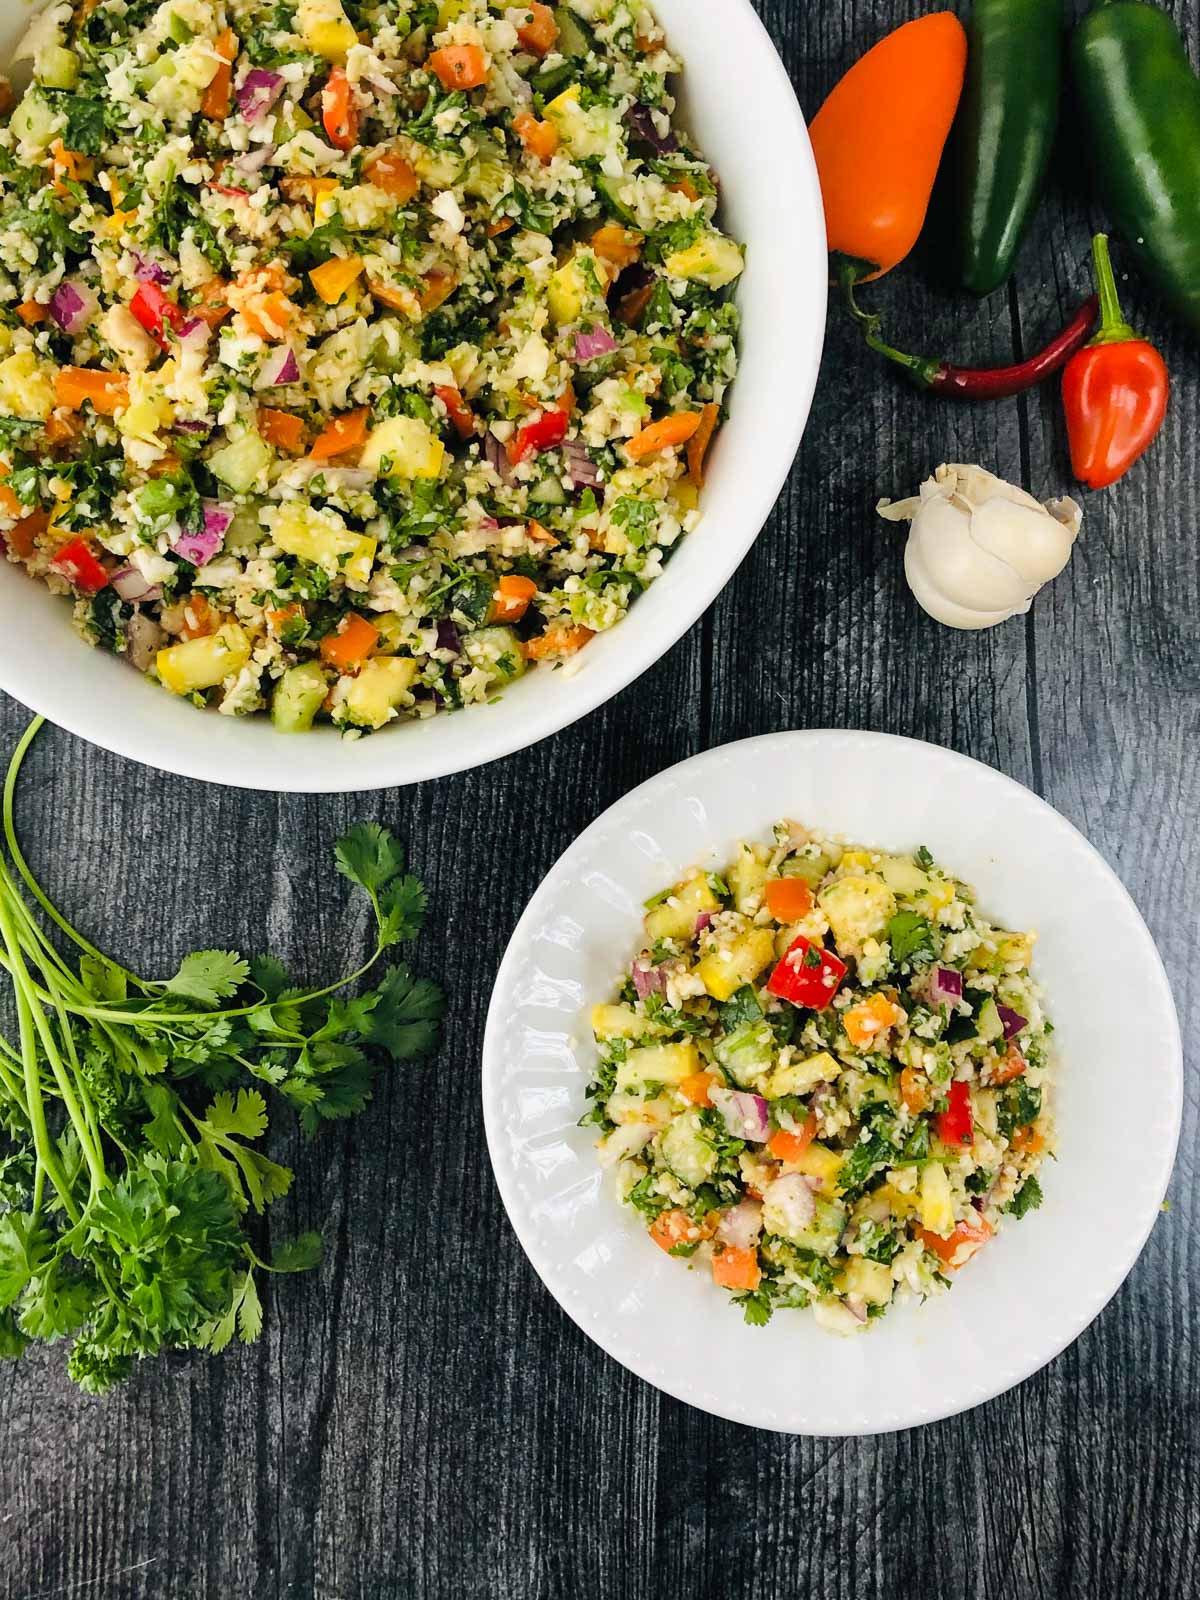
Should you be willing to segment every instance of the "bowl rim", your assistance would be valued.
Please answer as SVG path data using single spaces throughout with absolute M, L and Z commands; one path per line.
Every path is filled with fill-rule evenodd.
M 713 746 L 660 771 L 613 802 L 568 845 L 543 876 L 513 930 L 497 972 L 489 1002 L 481 1054 L 481 1091 L 486 1139 L 493 1175 L 510 1226 L 544 1287 L 582 1332 L 612 1359 L 670 1397 L 725 1420 L 780 1433 L 821 1437 L 854 1437 L 893 1432 L 941 1421 L 999 1397 L 1047 1366 L 1082 1335 L 1124 1285 L 1151 1235 L 1173 1174 L 1181 1131 L 1184 1087 L 1182 1037 L 1171 984 L 1157 944 L 1134 899 L 1112 866 L 1079 828 L 1040 795 L 999 769 L 935 742 L 863 728 L 786 729 Z M 501 1137 L 502 1036 L 511 1021 L 511 988 L 531 935 L 555 893 L 555 882 L 576 857 L 585 861 L 595 841 L 607 836 L 617 811 L 627 818 L 635 816 L 639 804 L 677 781 L 687 768 L 689 780 L 695 786 L 707 767 L 719 765 L 737 751 L 744 769 L 753 769 L 756 753 L 769 746 L 813 744 L 830 739 L 864 739 L 886 746 L 915 747 L 971 771 L 976 769 L 1043 813 L 1046 821 L 1072 837 L 1126 907 L 1157 984 L 1168 1037 L 1169 1129 L 1151 1185 L 1157 1199 L 1135 1241 L 1129 1241 L 1102 1296 L 1090 1302 L 1060 1337 L 1020 1358 L 997 1382 L 985 1381 L 967 1400 L 917 1406 L 876 1423 L 858 1419 L 834 1430 L 798 1428 L 779 1423 L 768 1411 L 753 1415 L 706 1395 L 701 1399 L 685 1382 L 674 1383 L 642 1353 L 616 1352 L 591 1326 L 555 1277 L 556 1265 L 533 1240 L 524 1204 L 516 1191 L 516 1171 Z
M 565 684 L 551 683 L 522 697 L 520 718 L 490 723 L 483 706 L 464 708 L 475 716 L 457 739 L 439 733 L 457 715 L 385 729 L 387 755 L 357 765 L 337 729 L 311 730 L 302 743 L 275 731 L 264 716 L 231 720 L 252 726 L 258 743 L 252 747 L 213 714 L 206 733 L 190 735 L 182 718 L 196 715 L 192 707 L 172 706 L 169 729 L 156 711 L 142 724 L 133 694 L 111 699 L 111 711 L 101 719 L 72 692 L 87 675 L 86 661 L 68 674 L 48 672 L 31 662 L 25 670 L 0 650 L 0 691 L 84 741 L 157 770 L 192 779 L 263 792 L 354 793 L 443 778 L 514 755 L 567 728 L 622 692 L 654 667 L 712 606 L 758 538 L 788 477 L 807 423 L 820 367 L 828 292 L 824 216 L 815 162 L 796 92 L 768 31 L 749 0 L 722 0 L 723 25 L 736 21 L 759 78 L 769 73 L 771 98 L 779 125 L 790 132 L 791 145 L 775 155 L 789 175 L 790 210 L 805 218 L 808 266 L 821 265 L 813 274 L 810 310 L 796 327 L 799 368 L 794 373 L 790 416 L 778 422 L 769 468 L 739 486 L 741 536 L 708 546 L 703 574 L 692 580 L 689 604 L 668 610 L 628 650 L 622 624 L 594 642 L 592 659 L 575 676 L 568 699 Z M 689 74 L 686 43 L 680 85 L 686 103 Z M 165 692 L 143 679 L 140 688 L 157 699 Z M 634 617 L 649 597 L 643 595 L 631 610 Z M 359 751 L 377 742 L 354 741 Z

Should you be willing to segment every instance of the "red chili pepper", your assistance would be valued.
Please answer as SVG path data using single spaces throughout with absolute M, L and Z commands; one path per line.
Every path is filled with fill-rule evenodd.
M 802 936 L 796 936 L 773 971 L 767 985 L 769 992 L 798 1006 L 820 1011 L 830 1003 L 847 971 L 846 965 L 832 952 Z
M 87 542 L 80 537 L 71 541 L 59 551 L 50 564 L 53 569 L 68 580 L 74 587 L 85 593 L 95 593 L 107 586 L 109 579 L 108 573 L 96 558 Z
M 1158 350 L 1123 321 L 1105 234 L 1097 234 L 1092 242 L 1102 322 L 1096 336 L 1072 358 L 1063 375 L 1062 388 L 1072 466 L 1075 477 L 1094 490 L 1105 487 L 1118 480 L 1149 447 L 1163 426 L 1171 386 L 1165 362 Z
M 150 332 L 163 349 L 167 348 L 169 342 L 165 336 L 165 324 L 178 332 L 187 318 L 185 312 L 165 295 L 159 286 L 151 281 L 140 284 L 130 303 L 129 309 L 142 326 Z
M 539 418 L 520 427 L 508 447 L 509 462 L 515 466 L 530 455 L 552 447 L 562 442 L 567 432 L 568 416 L 565 410 L 551 408 L 544 411 Z
M 1000 399 L 1025 392 L 1059 371 L 1083 347 L 1097 319 L 1101 307 L 1096 295 L 1089 298 L 1055 339 L 1024 361 L 1000 368 L 974 368 L 958 366 L 937 358 L 921 357 L 902 352 L 885 343 L 879 335 L 880 316 L 862 311 L 850 293 L 850 307 L 863 329 L 864 339 L 869 347 L 903 369 L 920 389 L 964 400 Z
M 947 1110 L 937 1116 L 937 1136 L 946 1145 L 970 1145 L 973 1140 L 973 1121 L 969 1085 L 962 1080 L 955 1080 L 950 1084 L 948 1093 L 949 1101 Z

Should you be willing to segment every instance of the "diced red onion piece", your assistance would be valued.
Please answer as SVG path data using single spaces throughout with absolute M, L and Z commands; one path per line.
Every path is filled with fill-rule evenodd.
M 698 937 L 709 925 L 712 921 L 712 913 L 707 911 L 702 911 L 696 915 L 693 933 L 693 937 Z
M 364 81 L 375 94 L 385 99 L 394 98 L 398 92 L 396 86 L 388 80 L 380 75 L 368 76 Z
M 295 352 L 289 346 L 282 346 L 272 352 L 264 362 L 259 374 L 258 382 L 262 386 L 276 386 L 299 382 L 300 372 Z
M 602 481 L 599 469 L 592 459 L 588 450 L 581 440 L 570 439 L 564 442 L 562 449 L 565 472 L 576 487 L 587 488 L 597 488 Z
M 864 1297 L 857 1295 L 847 1295 L 844 1300 L 847 1309 L 859 1324 L 864 1324 L 868 1319 L 868 1314 Z
M 650 146 L 658 154 L 669 154 L 678 151 L 678 142 L 674 134 L 669 131 L 665 136 L 659 133 L 649 107 L 639 102 L 634 102 L 624 114 L 624 122 L 636 139 Z
M 962 999 L 963 987 L 962 973 L 939 965 L 934 970 L 929 980 L 927 991 L 930 1002 L 935 1005 L 946 1004 L 952 1007 L 956 1006 Z
M 238 105 L 244 119 L 248 122 L 257 121 L 271 108 L 283 90 L 284 80 L 280 74 L 261 68 L 254 68 L 247 75 L 235 92 Z
M 582 364 L 598 357 L 612 353 L 618 348 L 617 343 L 607 329 L 597 326 L 589 332 L 576 332 L 574 344 L 574 358 L 576 362 Z
M 183 533 L 171 547 L 173 553 L 197 567 L 204 566 L 222 547 L 225 535 L 233 518 L 233 510 L 213 502 L 205 501 L 203 505 L 204 526 L 202 531 Z
M 207 339 L 208 327 L 204 320 L 198 317 L 189 317 L 181 324 L 178 330 L 180 339 L 188 339 L 199 333 Z
M 997 1011 L 1003 1026 L 1003 1036 L 1006 1043 L 1017 1036 L 1028 1024 L 1028 1020 L 1013 1009 L 1005 1005 L 997 1003 Z
M 232 164 L 239 172 L 249 175 L 259 172 L 275 153 L 275 146 L 271 144 L 259 145 L 235 158 Z
M 161 587 L 149 583 L 134 566 L 124 566 L 110 577 L 111 586 L 122 600 L 131 603 L 156 600 L 161 597 Z
M 733 1248 L 748 1249 L 756 1243 L 762 1229 L 762 1204 L 747 1196 L 722 1216 L 716 1231 L 716 1237 L 722 1243 Z
M 805 1177 L 797 1173 L 786 1173 L 770 1182 L 764 1196 L 775 1208 L 786 1213 L 790 1224 L 800 1228 L 810 1225 L 815 1215 L 815 1200 L 813 1191 Z
M 195 433 L 208 432 L 216 424 L 213 422 L 194 419 L 183 419 L 175 422 L 172 426 L 171 431 L 179 433 Z
M 94 292 L 86 285 L 76 281 L 66 280 L 57 286 L 49 303 L 51 315 L 63 332 L 73 336 L 83 330 L 97 309 L 98 301 Z
M 461 654 L 461 638 L 454 622 L 448 618 L 440 619 L 437 625 L 437 649 L 450 651 L 456 655 Z
M 484 456 L 499 476 L 502 483 L 507 486 L 512 485 L 513 479 L 505 445 L 489 431 L 484 438 Z
M 656 967 L 636 959 L 631 967 L 631 977 L 639 999 L 644 1000 L 651 994 L 661 994 L 665 992 L 667 975 L 662 967 Z
M 159 263 L 136 250 L 133 254 L 135 263 L 134 274 L 140 281 L 153 282 L 159 285 L 168 284 L 171 280 L 171 273 Z
M 763 1097 L 747 1092 L 715 1087 L 709 1091 L 709 1097 L 724 1119 L 727 1130 L 733 1137 L 757 1143 L 765 1143 L 769 1136 L 769 1123 L 767 1102 Z

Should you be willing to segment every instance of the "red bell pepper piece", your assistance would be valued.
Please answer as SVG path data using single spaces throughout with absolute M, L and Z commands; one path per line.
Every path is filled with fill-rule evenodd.
M 797 935 L 773 971 L 767 985 L 769 992 L 798 1006 L 820 1011 L 831 1002 L 847 970 L 846 965 L 834 954 L 819 944 L 815 944 L 802 935 Z
M 556 408 L 545 409 L 539 418 L 523 425 L 519 428 L 508 446 L 508 455 L 511 464 L 515 466 L 531 455 L 560 444 L 565 437 L 568 425 L 567 411 Z
M 993 1235 L 994 1230 L 982 1215 L 959 1223 L 948 1236 L 944 1238 L 926 1229 L 917 1229 L 918 1236 L 924 1245 L 938 1256 L 944 1267 L 957 1272 Z
M 97 559 L 87 542 L 81 537 L 77 537 L 61 548 L 50 564 L 51 568 L 64 577 L 77 589 L 84 593 L 94 594 L 107 586 L 109 579 L 108 573 Z
M 148 330 L 164 350 L 169 346 L 164 327 L 168 325 L 177 333 L 187 319 L 185 312 L 165 295 L 158 285 L 149 281 L 140 284 L 130 303 L 129 309 L 142 326 Z
M 949 1145 L 970 1145 L 973 1141 L 973 1121 L 969 1085 L 960 1079 L 950 1083 L 948 1094 L 949 1098 L 948 1109 L 937 1116 L 937 1135 L 942 1142 Z
M 1101 310 L 1101 326 L 1093 339 L 1071 359 L 1063 373 L 1062 390 L 1073 473 L 1082 482 L 1092 489 L 1104 488 L 1119 479 L 1149 447 L 1161 429 L 1166 414 L 1170 385 L 1166 364 L 1154 345 L 1138 337 L 1122 317 L 1105 234 L 1097 234 L 1092 244 Z

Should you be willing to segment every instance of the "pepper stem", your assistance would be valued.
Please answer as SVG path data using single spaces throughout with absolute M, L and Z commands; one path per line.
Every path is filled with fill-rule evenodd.
M 1133 329 L 1124 319 L 1115 282 L 1115 278 L 1110 256 L 1108 238 L 1105 233 L 1097 233 L 1093 239 L 1093 258 L 1096 284 L 1099 297 L 1101 317 L 1099 329 L 1090 342 L 1090 347 L 1131 341 L 1138 338 Z
M 840 263 L 838 275 L 848 310 L 859 326 L 866 346 L 905 370 L 918 388 L 931 389 L 944 369 L 944 364 L 934 359 L 921 357 L 900 351 L 886 343 L 880 334 L 881 318 L 878 313 L 868 313 L 856 302 L 855 289 L 859 276 L 858 263 L 846 258 Z

